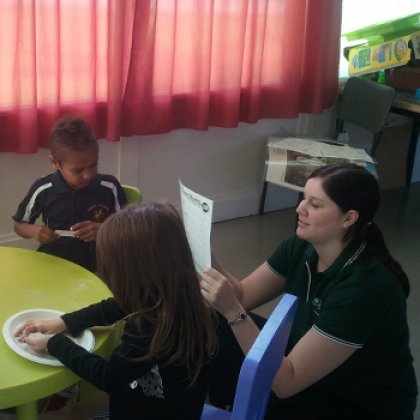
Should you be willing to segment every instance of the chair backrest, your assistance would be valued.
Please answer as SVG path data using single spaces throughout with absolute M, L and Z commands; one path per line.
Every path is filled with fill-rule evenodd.
M 282 362 L 287 344 L 295 313 L 297 304 L 297 298 L 289 294 L 285 294 L 275 308 L 246 356 L 241 369 L 236 390 L 231 420 L 262 420 L 265 414 L 266 408 L 274 377 Z
M 395 95 L 395 89 L 389 86 L 381 84 L 359 77 L 350 77 L 347 81 L 342 94 L 338 103 L 337 114 L 337 118 L 359 126 L 375 134 L 379 133 L 383 128 L 393 100 Z
M 137 203 L 141 202 L 142 198 L 142 196 L 141 192 L 137 187 L 128 185 L 126 184 L 122 184 L 122 187 L 125 193 L 127 200 L 128 203 Z

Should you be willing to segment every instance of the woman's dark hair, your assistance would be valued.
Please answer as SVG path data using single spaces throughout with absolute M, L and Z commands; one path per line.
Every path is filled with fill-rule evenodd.
M 373 220 L 380 203 L 380 195 L 378 183 L 374 176 L 361 166 L 354 164 L 334 164 L 320 167 L 313 171 L 309 178 L 320 178 L 325 192 L 329 197 L 333 201 L 340 207 L 343 212 L 351 210 L 355 210 L 359 213 L 359 218 L 351 227 L 345 235 L 344 240 L 348 240 L 352 238 L 358 239 L 366 242 L 368 246 L 397 277 L 407 296 L 410 294 L 410 286 L 408 278 L 401 266 L 391 255 L 387 247 L 383 236 L 379 228 Z
M 192 255 L 181 218 L 175 208 L 170 203 L 154 203 L 145 205 L 131 204 L 108 218 L 100 228 L 97 238 L 97 257 L 99 274 L 113 293 L 115 299 L 135 324 L 141 338 L 149 333 L 151 339 L 149 347 L 143 357 L 133 360 L 140 361 L 149 360 L 159 356 L 167 359 L 166 364 L 186 366 L 190 383 L 196 380 L 201 369 L 215 352 L 217 345 L 217 340 L 211 311 L 204 302 L 200 290 L 198 276 L 194 266 Z

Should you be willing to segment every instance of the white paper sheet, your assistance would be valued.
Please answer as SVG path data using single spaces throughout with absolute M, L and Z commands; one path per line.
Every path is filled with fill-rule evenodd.
M 180 179 L 180 190 L 182 213 L 184 224 L 186 231 L 188 240 L 192 251 L 194 262 L 197 272 L 201 275 L 205 267 L 211 266 L 211 250 L 210 241 L 212 217 L 213 205 L 213 201 L 196 193 L 183 185 Z

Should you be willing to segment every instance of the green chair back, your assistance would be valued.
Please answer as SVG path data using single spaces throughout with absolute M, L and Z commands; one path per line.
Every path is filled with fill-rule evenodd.
M 122 184 L 122 187 L 125 193 L 127 200 L 128 203 L 140 203 L 142 199 L 142 194 L 140 190 L 136 187 L 130 185 Z

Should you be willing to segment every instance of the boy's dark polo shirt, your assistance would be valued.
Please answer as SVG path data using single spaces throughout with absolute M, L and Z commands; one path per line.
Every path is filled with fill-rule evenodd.
M 63 179 L 59 171 L 34 181 L 28 193 L 19 205 L 18 209 L 13 218 L 16 222 L 25 222 L 33 224 L 40 216 L 47 227 L 56 230 L 69 230 L 72 225 L 79 222 L 88 220 L 101 223 L 111 214 L 121 209 L 126 203 L 125 195 L 120 184 L 116 178 L 111 175 L 98 174 L 87 187 L 80 189 L 72 189 Z M 75 238 L 62 237 L 48 245 L 41 245 L 38 250 L 67 259 L 94 271 L 96 265 L 95 252 L 95 242 L 87 243 Z

